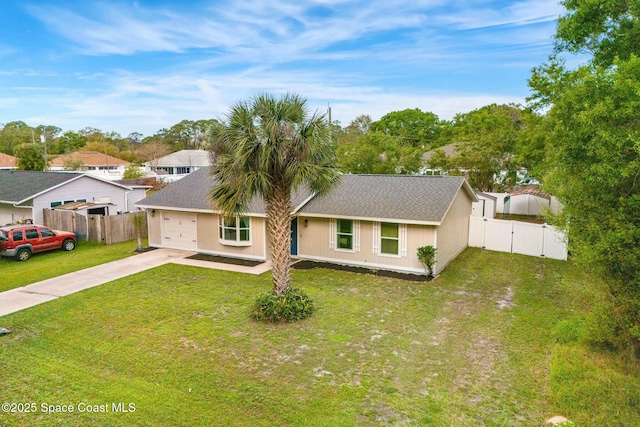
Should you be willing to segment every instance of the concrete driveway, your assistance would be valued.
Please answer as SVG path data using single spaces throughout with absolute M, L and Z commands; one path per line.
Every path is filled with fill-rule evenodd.
M 186 259 L 196 252 L 167 249 L 157 249 L 130 257 L 56 277 L 0 293 L 0 317 L 9 314 L 49 301 L 130 275 L 168 263 L 187 265 L 253 274 L 262 274 L 270 269 L 270 263 L 264 263 L 254 267 L 250 267 Z

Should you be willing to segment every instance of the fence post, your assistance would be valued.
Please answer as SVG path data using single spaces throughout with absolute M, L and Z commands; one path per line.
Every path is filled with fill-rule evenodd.
M 482 228 L 482 249 L 486 249 L 486 244 L 485 246 L 486 240 L 486 230 L 487 218 L 483 217 Z
M 110 222 L 105 220 L 105 216 L 101 215 L 100 214 L 101 232 L 101 242 L 104 244 L 109 244 L 108 239 L 108 235 L 109 237 L 111 229 L 110 225 Z

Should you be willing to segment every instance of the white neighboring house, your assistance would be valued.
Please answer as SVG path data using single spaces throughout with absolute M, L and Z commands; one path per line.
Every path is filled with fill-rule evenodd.
M 146 187 L 130 187 L 83 173 L 63 172 L 50 172 L 7 170 L 0 170 L 0 225 L 21 221 L 31 221 L 38 224 L 43 223 L 43 209 L 51 209 L 70 204 L 80 202 L 86 207 L 79 213 L 84 214 L 116 215 L 120 213 L 137 210 L 135 203 L 144 198 L 146 194 Z
M 57 157 L 50 161 L 49 166 L 49 170 L 54 171 L 71 171 L 84 173 L 104 179 L 110 180 L 110 181 L 123 179 L 124 173 L 127 167 L 130 163 L 124 160 L 95 151 L 78 151 Z M 72 170 L 68 167 L 73 165 L 79 166 Z
M 147 162 L 143 164 L 148 176 L 155 176 L 160 181 L 167 182 L 174 182 L 203 167 L 211 166 L 211 155 L 209 151 L 205 150 L 182 150 L 162 157 L 152 162 Z

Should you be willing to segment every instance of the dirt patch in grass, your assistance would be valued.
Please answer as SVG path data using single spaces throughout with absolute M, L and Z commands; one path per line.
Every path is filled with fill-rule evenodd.
M 245 266 L 250 267 L 254 267 L 263 263 L 262 261 L 258 261 L 242 259 L 227 257 L 212 255 L 202 254 L 196 254 L 186 258 L 188 259 L 213 262 L 229 264 Z
M 344 265 L 322 262 L 305 260 L 296 262 L 292 266 L 293 268 L 299 270 L 309 270 L 319 268 L 332 269 L 332 270 L 352 272 L 362 274 L 367 274 L 382 277 L 386 277 L 412 281 L 428 281 L 433 280 L 433 277 L 422 275 L 398 272 L 386 270 L 371 269 L 367 268 Z

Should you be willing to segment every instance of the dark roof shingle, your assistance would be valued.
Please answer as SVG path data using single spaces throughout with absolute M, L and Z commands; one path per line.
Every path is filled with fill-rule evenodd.
M 399 220 L 437 223 L 441 222 L 459 190 L 465 184 L 464 177 L 454 176 L 377 175 L 343 175 L 339 184 L 326 195 L 312 198 L 300 211 L 301 214 L 384 220 Z
M 397 220 L 434 223 L 441 222 L 462 185 L 473 199 L 472 191 L 465 182 L 463 177 L 445 176 L 373 175 L 343 175 L 338 185 L 326 195 L 314 197 L 298 211 L 302 214 L 324 216 Z M 173 183 L 156 193 L 138 202 L 140 206 L 195 210 L 213 210 L 213 206 L 209 199 L 209 193 L 214 181 L 210 174 L 210 167 L 200 169 Z M 261 198 L 256 197 L 247 209 L 249 214 L 265 214 L 265 206 Z M 309 192 L 297 192 L 293 197 L 294 208 L 304 202 L 309 196 Z
M 213 204 L 210 200 L 209 194 L 213 186 L 213 179 L 211 175 L 211 167 L 203 167 L 174 182 L 163 189 L 143 199 L 136 203 L 137 205 L 158 207 L 175 208 L 191 210 L 213 210 Z M 260 197 L 255 197 L 247 208 L 247 213 L 252 214 L 264 215 L 266 211 L 265 205 L 263 201 Z M 299 191 L 292 195 L 292 202 L 295 208 L 302 203 L 310 194 L 304 191 Z
M 18 170 L 0 170 L 0 201 L 11 202 L 17 202 L 25 200 L 51 188 L 77 178 L 84 174 L 79 173 L 26 171 Z

